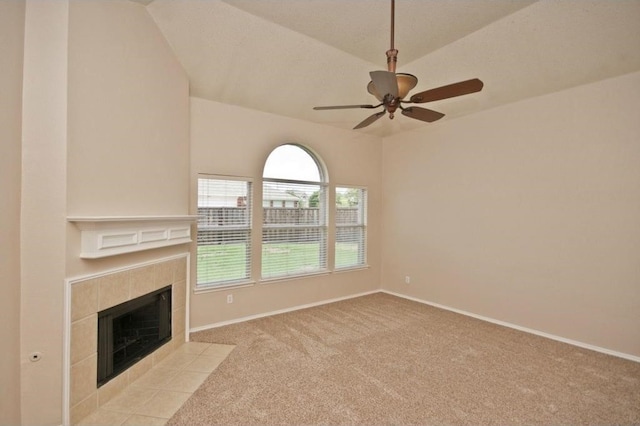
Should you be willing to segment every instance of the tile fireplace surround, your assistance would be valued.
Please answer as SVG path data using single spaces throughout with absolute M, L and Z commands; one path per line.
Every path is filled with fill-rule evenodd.
M 70 294 L 69 307 L 69 352 L 67 397 L 68 407 L 65 424 L 75 424 L 108 402 L 129 385 L 157 364 L 185 342 L 188 268 L 189 254 L 183 254 L 88 277 L 68 281 L 68 289 Z M 99 388 L 96 383 L 97 373 L 97 324 L 98 312 L 162 288 L 172 285 L 172 339 L 125 371 Z

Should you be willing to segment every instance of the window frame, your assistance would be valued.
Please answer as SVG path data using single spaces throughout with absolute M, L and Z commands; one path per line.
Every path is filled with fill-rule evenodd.
M 194 287 L 195 291 L 208 291 L 248 285 L 253 283 L 253 237 L 254 233 L 253 218 L 253 210 L 255 206 L 254 192 L 253 187 L 254 183 L 252 178 L 236 176 L 229 176 L 199 173 L 197 177 L 197 197 L 196 206 L 198 213 L 198 219 L 196 227 L 196 275 Z M 201 220 L 200 209 L 206 207 L 201 207 L 200 201 L 201 197 L 200 186 L 200 180 L 209 180 L 221 182 L 240 182 L 246 184 L 245 207 L 247 208 L 243 222 L 243 224 L 234 223 L 229 225 L 223 225 L 218 229 L 213 230 L 209 229 L 214 235 L 219 233 L 224 240 L 224 232 L 246 233 L 243 241 L 245 242 L 245 249 L 244 276 L 240 278 L 201 281 L 201 269 L 199 249 L 202 246 L 199 240 L 201 236 Z M 220 208 L 221 206 L 212 208 Z M 237 197 L 236 202 L 239 202 Z
M 367 232 L 368 210 L 368 187 L 352 185 L 336 185 L 334 189 L 335 200 L 334 213 L 334 221 L 335 225 L 334 236 L 334 271 L 343 271 L 368 267 L 368 237 Z M 358 245 L 357 262 L 342 266 L 338 266 L 338 252 L 339 236 L 340 230 L 351 229 L 359 230 L 361 237 L 355 241 Z M 341 190 L 358 190 L 360 195 L 357 213 L 357 221 L 343 224 L 338 223 L 339 214 L 338 211 L 338 191 Z
M 318 170 L 319 181 L 313 181 L 282 178 L 265 177 L 263 170 L 262 185 L 262 199 L 260 203 L 262 211 L 262 228 L 260 244 L 261 261 L 260 276 L 261 283 L 329 273 L 328 259 L 329 243 L 328 239 L 329 233 L 329 210 L 328 206 L 329 198 L 327 174 L 325 168 L 316 154 L 304 146 L 293 143 L 287 143 L 275 147 L 266 158 L 265 163 L 269 160 L 269 156 L 278 148 L 285 145 L 291 145 L 301 149 L 312 159 Z M 266 223 L 266 217 L 265 208 L 275 208 L 274 202 L 270 201 L 270 207 L 264 207 L 269 184 L 276 187 L 291 185 L 293 190 L 296 186 L 313 186 L 318 188 L 318 224 L 283 223 Z M 281 273 L 270 273 L 264 268 L 267 263 L 265 254 L 269 244 L 273 244 L 273 241 L 267 242 L 269 232 L 275 233 L 278 231 L 285 235 L 288 231 L 292 234 L 318 234 L 318 264 L 316 268 L 310 269 L 308 264 L 298 265 L 292 264 L 289 269 Z M 283 243 L 294 244 L 302 243 L 301 237 L 296 236 L 289 240 L 283 239 Z M 295 208 L 303 208 L 299 202 Z M 302 269 L 308 268 L 306 272 Z

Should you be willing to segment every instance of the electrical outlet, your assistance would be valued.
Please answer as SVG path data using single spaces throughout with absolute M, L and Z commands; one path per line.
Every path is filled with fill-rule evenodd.
M 230 294 L 228 295 L 227 296 L 227 302 L 228 304 L 233 303 L 233 296 L 234 295 Z
M 405 276 L 405 284 L 410 284 L 411 280 L 410 276 Z

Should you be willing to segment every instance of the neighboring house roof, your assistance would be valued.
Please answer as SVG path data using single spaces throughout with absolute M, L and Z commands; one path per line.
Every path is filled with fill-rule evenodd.
M 237 183 L 233 182 L 226 182 L 225 194 L 207 194 L 206 191 L 199 190 L 198 201 L 198 207 L 238 207 L 238 197 L 243 197 L 245 193 L 245 182 L 238 181 Z M 302 201 L 308 198 L 303 192 L 298 195 L 282 190 L 276 183 L 275 185 L 265 181 L 262 200 L 267 201 Z
M 291 192 L 284 191 L 274 184 L 270 184 L 269 182 L 264 182 L 263 197 L 262 195 L 263 200 L 272 201 L 300 201 L 305 199 L 304 194 L 296 195 L 289 193 Z

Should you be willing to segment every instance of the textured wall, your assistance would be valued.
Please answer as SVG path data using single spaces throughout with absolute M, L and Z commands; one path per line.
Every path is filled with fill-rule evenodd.
M 62 346 L 64 307 L 65 247 L 67 120 L 67 77 L 68 1 L 47 2 L 26 1 L 23 117 L 21 231 L 21 361 L 22 423 L 27 424 L 57 424 L 61 423 L 62 391 Z M 29 354 L 41 353 L 39 361 L 30 363 Z
M 385 139 L 383 150 L 383 288 L 462 310 L 623 353 L 640 356 L 640 220 L 640 122 L 637 118 L 639 107 L 640 73 L 634 73 L 505 106 Z M 406 275 L 411 276 L 411 285 L 403 283 Z
M 3 320 L 0 324 L 0 339 L 3 343 L 2 356 L 3 361 L 0 366 L 0 424 L 20 424 L 20 346 L 19 342 L 20 322 L 20 257 L 19 253 L 21 162 L 21 138 L 22 74 L 24 39 L 24 26 L 25 6 L 24 2 L 12 2 L 2 1 L 0 5 L 0 57 L 2 61 L 2 70 L 0 77 L 0 197 L 2 201 L 0 209 L 0 270 L 3 278 L 2 283 L 3 296 L 0 300 L 0 311 L 3 315 Z
M 145 8 L 138 4 L 126 2 L 73 2 L 70 10 L 69 67 L 69 111 L 68 206 L 70 215 L 131 215 L 186 214 L 188 205 L 189 127 L 189 85 L 187 76 Z

